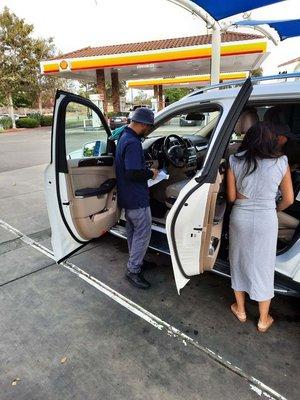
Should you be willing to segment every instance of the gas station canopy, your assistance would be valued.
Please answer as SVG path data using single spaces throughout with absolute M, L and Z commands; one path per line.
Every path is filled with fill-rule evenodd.
M 300 19 L 297 19 L 293 20 L 258 20 L 260 21 L 254 20 L 244 20 L 236 22 L 235 23 L 236 25 L 245 26 L 255 26 L 268 25 L 272 28 L 276 30 L 281 40 L 284 40 L 293 37 L 300 36 Z
M 211 1 L 213 0 L 190 0 L 194 3 L 200 6 L 212 16 L 215 20 L 219 20 L 247 11 L 265 6 L 283 1 L 284 0 L 237 0 L 231 1 L 217 0 Z
M 119 80 L 133 80 L 155 78 L 173 77 L 191 75 L 208 74 L 210 70 L 211 54 L 211 35 L 200 35 L 189 37 L 160 40 L 146 42 L 97 47 L 87 47 L 41 63 L 41 69 L 44 74 L 51 75 L 57 75 L 67 78 L 85 80 L 91 82 L 97 82 L 97 70 L 104 70 L 105 80 L 110 80 L 112 71 L 117 72 Z M 259 67 L 267 55 L 267 40 L 261 36 L 235 32 L 227 32 L 222 34 L 221 55 L 221 72 L 226 73 L 232 72 L 249 71 Z
M 210 74 L 203 74 L 201 75 L 192 75 L 171 77 L 131 80 L 127 81 L 127 85 L 129 88 L 142 89 L 151 89 L 155 86 L 162 85 L 169 88 L 187 87 L 204 86 L 209 85 L 210 81 Z M 227 81 L 231 81 L 236 79 L 240 80 L 245 79 L 249 76 L 249 71 L 243 71 L 239 72 L 220 73 L 220 79 L 222 82 Z

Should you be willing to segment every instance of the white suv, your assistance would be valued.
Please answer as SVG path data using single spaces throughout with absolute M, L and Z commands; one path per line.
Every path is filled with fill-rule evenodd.
M 292 131 L 300 138 L 300 82 L 278 82 L 262 78 L 239 82 L 221 84 L 196 91 L 158 113 L 155 119 L 155 126 L 142 144 L 148 165 L 167 171 L 169 178 L 150 187 L 151 206 L 153 218 L 150 247 L 160 252 L 170 254 L 178 293 L 193 276 L 208 270 L 226 276 L 230 276 L 228 257 L 228 230 L 229 210 L 226 202 L 225 175 L 229 155 L 236 152 L 243 135 L 252 123 L 272 115 L 288 123 Z M 48 210 L 52 233 L 52 244 L 56 260 L 60 262 L 92 239 L 100 236 L 107 231 L 122 238 L 126 239 L 125 220 L 117 205 L 117 192 L 115 184 L 114 154 L 115 144 L 109 139 L 110 131 L 100 110 L 90 101 L 70 93 L 57 91 L 52 142 L 52 159 L 45 172 L 45 185 Z M 285 212 L 294 224 L 279 226 L 278 252 L 276 262 L 275 291 L 285 294 L 297 295 L 300 291 L 300 194 L 300 141 L 293 141 L 285 149 L 292 168 L 296 202 Z M 85 116 L 88 108 L 101 122 L 102 130 L 88 132 L 78 127 L 78 121 Z M 86 143 L 95 140 L 102 153 L 91 151 L 89 158 L 68 159 L 68 154 Z M 197 125 L 180 127 L 179 118 L 184 114 L 189 119 L 203 122 Z M 268 84 L 258 84 L 261 79 Z M 75 112 L 77 125 L 73 123 Z

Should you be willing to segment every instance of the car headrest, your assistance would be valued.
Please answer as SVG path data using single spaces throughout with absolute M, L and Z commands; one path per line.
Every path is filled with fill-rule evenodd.
M 283 110 L 280 106 L 273 106 L 266 110 L 266 111 L 263 117 L 263 121 L 266 122 L 270 122 L 274 124 L 287 124 L 287 119 Z
M 250 109 L 252 110 L 247 110 L 243 111 L 238 120 L 234 129 L 237 134 L 245 134 L 251 126 L 260 121 L 257 113 L 255 109 L 254 110 Z

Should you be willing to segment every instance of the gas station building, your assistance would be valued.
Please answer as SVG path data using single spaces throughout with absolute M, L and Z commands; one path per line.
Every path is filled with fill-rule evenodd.
M 106 80 L 112 83 L 112 100 L 114 112 L 120 112 L 120 104 L 119 81 L 124 80 L 129 88 L 147 89 L 153 89 L 159 110 L 163 108 L 163 87 L 197 87 L 209 84 L 210 80 L 211 46 L 212 35 L 208 34 L 204 35 L 126 44 L 121 44 L 98 47 L 88 47 L 70 52 L 53 59 L 41 62 L 41 71 L 46 75 L 55 75 L 60 77 L 96 83 L 102 110 L 107 113 L 107 95 L 105 87 Z M 268 55 L 267 48 L 267 39 L 258 35 L 236 32 L 224 32 L 221 38 L 221 71 L 219 79 L 222 81 L 246 78 L 251 70 L 258 68 Z

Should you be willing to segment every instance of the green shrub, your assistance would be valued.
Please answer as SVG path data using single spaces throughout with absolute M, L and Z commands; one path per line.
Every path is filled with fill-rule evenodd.
M 34 128 L 39 126 L 39 122 L 34 118 L 28 117 L 23 117 L 25 118 L 20 118 L 20 119 L 16 121 L 16 126 L 19 128 Z
M 12 128 L 12 119 L 9 117 L 0 117 L 0 125 L 5 129 L 3 130 L 10 129 Z
M 37 120 L 39 125 L 41 124 L 42 115 L 41 114 L 37 112 L 32 112 L 34 113 L 27 113 L 27 117 L 32 118 L 36 120 Z
M 41 126 L 51 126 L 53 122 L 53 115 L 42 115 L 41 118 Z

